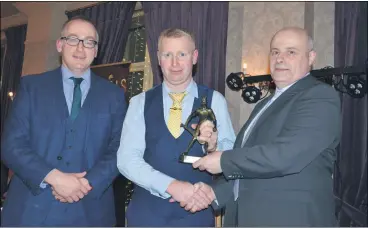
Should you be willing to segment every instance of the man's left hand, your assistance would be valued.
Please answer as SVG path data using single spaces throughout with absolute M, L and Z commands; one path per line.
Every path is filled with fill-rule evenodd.
M 215 127 L 212 121 L 206 120 L 199 126 L 199 135 L 197 138 L 198 141 L 203 144 L 206 143 L 208 143 L 207 152 L 212 152 L 216 150 L 218 137 L 218 132 L 216 129 L 214 132 Z M 192 128 L 195 129 L 197 125 L 197 124 L 192 124 Z
M 212 174 L 215 174 L 222 173 L 222 170 L 220 162 L 221 156 L 223 152 L 221 151 L 215 151 L 217 152 L 213 152 L 205 156 L 194 163 L 193 164 L 193 168 L 198 168 L 203 171 L 204 170 Z
M 84 186 L 87 191 L 88 192 L 84 192 L 83 191 L 84 195 L 87 195 L 90 190 L 91 192 L 92 188 L 89 183 L 89 181 L 85 178 L 79 178 L 80 183 Z M 53 187 L 51 187 L 52 191 L 53 196 L 54 194 L 55 199 L 63 203 L 68 203 L 68 200 L 67 199 L 63 197 L 55 191 Z M 80 198 L 82 199 L 84 196 L 82 197 Z

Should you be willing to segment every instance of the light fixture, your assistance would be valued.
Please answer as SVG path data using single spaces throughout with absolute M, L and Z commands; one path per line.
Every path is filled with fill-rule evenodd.
M 242 95 L 241 95 L 244 101 L 248 103 L 255 103 L 259 101 L 262 95 L 262 94 L 261 90 L 254 86 L 248 86 L 242 91 Z
M 232 73 L 228 75 L 226 79 L 226 83 L 229 88 L 234 91 L 238 91 L 242 90 L 241 96 L 245 102 L 250 103 L 255 103 L 264 98 L 268 95 L 269 91 L 273 89 L 272 83 L 269 82 L 273 80 L 269 75 L 253 76 L 246 74 L 246 65 L 244 62 L 243 67 L 243 72 Z M 265 97 L 261 95 L 263 95 L 262 90 L 266 91 Z M 255 84 L 258 84 L 258 89 Z
M 353 66 L 347 66 L 338 68 L 328 67 L 316 70 L 311 70 L 310 72 L 313 77 L 330 85 L 339 92 L 348 94 L 354 98 L 363 98 L 367 93 L 367 84 L 368 60 L 365 65 Z M 254 103 L 265 98 L 269 92 L 275 90 L 275 85 L 273 82 L 271 75 L 262 75 L 252 76 L 246 73 L 246 69 L 247 65 L 244 62 L 243 67 L 243 72 L 231 73 L 227 76 L 226 81 L 227 86 L 232 90 L 237 91 L 242 90 L 241 95 L 245 102 L 250 103 Z M 263 95 L 263 91 L 267 91 L 268 92 Z
M 366 85 L 366 81 L 356 76 L 352 76 L 348 78 L 346 83 L 345 86 L 346 89 L 348 94 L 354 98 L 363 98 L 367 91 Z
M 14 98 L 14 93 L 10 91 L 9 93 L 8 91 L 8 95 L 12 102 Z
M 236 73 L 232 73 L 226 78 L 226 82 L 229 88 L 234 91 L 238 91 L 242 89 L 245 84 L 244 81 L 245 76 L 243 72 L 240 72 Z

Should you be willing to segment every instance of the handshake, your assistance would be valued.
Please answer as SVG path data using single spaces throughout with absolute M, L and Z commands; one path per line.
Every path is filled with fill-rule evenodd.
M 169 185 L 166 192 L 172 196 L 169 201 L 173 203 L 176 202 L 180 203 L 180 206 L 184 208 L 184 209 L 193 213 L 200 211 L 207 208 L 216 198 L 214 193 L 211 187 L 206 184 L 201 182 L 194 184 L 194 185 L 188 182 L 179 181 L 174 179 Z
M 92 188 L 89 183 L 89 181 L 85 178 L 86 172 L 78 173 L 64 173 L 54 168 L 45 178 L 45 182 L 51 185 L 52 193 L 54 195 L 55 199 L 63 203 L 70 203 L 77 202 L 90 192 Z

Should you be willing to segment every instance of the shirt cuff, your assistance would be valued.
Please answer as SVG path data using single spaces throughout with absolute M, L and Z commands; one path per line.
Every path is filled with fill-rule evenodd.
M 45 181 L 44 183 L 44 179 L 40 184 L 40 186 L 39 184 L 40 188 L 45 189 L 48 185 Z
M 155 195 L 161 198 L 166 199 L 171 197 L 172 196 L 168 193 L 166 191 L 171 182 L 175 180 L 175 179 L 166 175 L 164 175 L 160 177 L 160 179 L 156 182 L 159 183 L 157 188 L 155 189 L 158 191 L 153 191 L 155 190 L 151 189 L 151 194 Z

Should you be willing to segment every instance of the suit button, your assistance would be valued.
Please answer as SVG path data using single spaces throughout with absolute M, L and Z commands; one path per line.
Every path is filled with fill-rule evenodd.
M 57 160 L 62 160 L 62 156 L 57 156 Z
M 74 129 L 71 129 L 70 132 L 74 132 Z
M 68 149 L 71 149 L 72 147 L 73 146 L 68 146 Z

